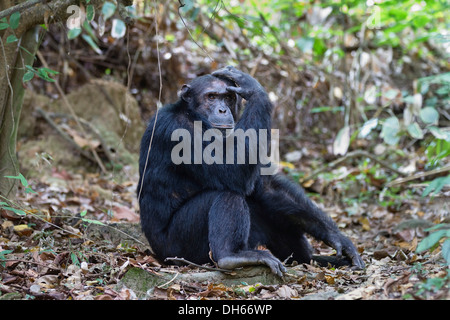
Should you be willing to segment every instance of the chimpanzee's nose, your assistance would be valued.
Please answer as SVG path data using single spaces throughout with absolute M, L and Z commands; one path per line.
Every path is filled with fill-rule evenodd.
M 219 113 L 224 114 L 228 111 L 227 110 L 226 108 L 219 108 Z

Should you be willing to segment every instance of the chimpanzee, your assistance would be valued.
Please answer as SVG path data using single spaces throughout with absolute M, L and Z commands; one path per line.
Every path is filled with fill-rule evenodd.
M 150 122 L 142 140 L 139 167 L 140 174 L 138 193 L 142 228 L 156 257 L 162 261 L 169 257 L 178 257 L 199 264 L 214 261 L 220 268 L 229 269 L 250 265 L 266 264 L 275 274 L 282 275 L 286 269 L 280 261 L 288 259 L 307 264 L 313 259 L 322 264 L 351 265 L 357 268 L 364 268 L 364 264 L 352 242 L 339 231 L 335 223 L 308 198 L 301 187 L 280 174 L 270 175 L 260 175 L 262 165 L 259 159 L 256 163 L 240 163 L 195 161 L 193 153 L 200 147 L 200 152 L 208 146 L 207 139 L 201 139 L 200 145 L 194 146 L 196 138 L 190 139 L 183 136 L 190 149 L 182 150 L 184 161 L 173 161 L 173 150 L 180 142 L 180 135 L 174 135 L 177 129 L 182 129 L 184 133 L 195 135 L 195 124 L 201 124 L 201 134 L 214 127 L 229 132 L 214 138 L 223 141 L 229 138 L 231 130 L 267 129 L 270 133 L 272 105 L 263 87 L 251 76 L 229 65 L 210 74 L 195 78 L 189 85 L 182 86 L 177 103 L 164 106 Z M 337 256 L 313 256 L 311 247 L 304 234 L 306 233 L 334 248 Z M 236 144 L 232 150 L 227 149 L 225 153 L 239 151 Z M 248 138 L 245 147 L 248 156 Z M 269 250 L 257 249 L 261 246 Z M 246 103 L 243 109 L 242 98 Z

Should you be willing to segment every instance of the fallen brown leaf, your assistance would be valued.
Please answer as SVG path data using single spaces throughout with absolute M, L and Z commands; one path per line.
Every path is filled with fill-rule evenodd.
M 20 236 L 29 236 L 33 233 L 33 229 L 28 226 L 29 225 L 24 224 L 20 224 L 13 227 L 13 230 Z

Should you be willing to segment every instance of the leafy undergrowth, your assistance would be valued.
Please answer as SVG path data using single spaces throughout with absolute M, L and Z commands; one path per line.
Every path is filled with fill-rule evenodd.
M 180 267 L 160 265 L 151 255 L 140 232 L 136 211 L 135 180 L 120 183 L 95 175 L 71 175 L 64 172 L 54 172 L 52 176 L 30 187 L 37 193 L 28 193 L 16 202 L 15 212 L 0 208 L 0 299 L 95 299 L 99 300 L 158 299 L 449 299 L 450 276 L 441 254 L 440 247 L 420 253 L 416 252 L 417 245 L 428 234 L 424 230 L 432 223 L 439 223 L 443 205 L 438 197 L 423 204 L 418 200 L 405 200 L 395 209 L 372 205 L 359 204 L 359 210 L 353 212 L 337 205 L 323 205 L 341 228 L 356 244 L 366 264 L 366 270 L 359 270 L 324 268 L 313 265 L 288 266 L 289 273 L 284 278 L 266 282 L 262 280 L 251 283 L 246 278 L 233 284 L 213 277 L 206 281 L 202 275 L 220 273 L 193 266 Z M 160 279 L 143 290 L 124 280 L 132 270 L 139 270 Z M 312 241 L 317 254 L 332 254 L 332 250 L 323 244 Z

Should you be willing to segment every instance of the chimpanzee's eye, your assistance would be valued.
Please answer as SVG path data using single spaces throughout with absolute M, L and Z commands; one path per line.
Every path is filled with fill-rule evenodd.
M 208 99 L 210 100 L 214 100 L 218 97 L 214 94 L 208 94 Z

